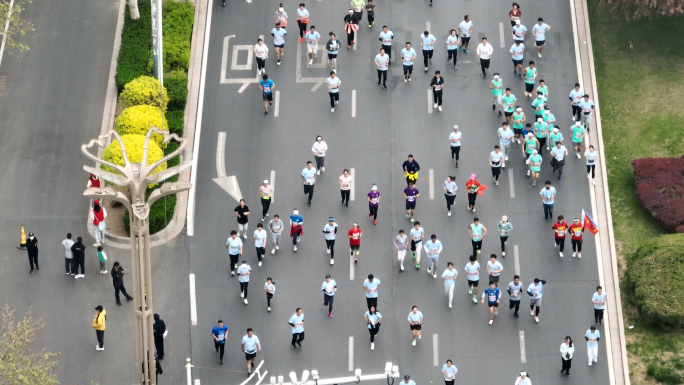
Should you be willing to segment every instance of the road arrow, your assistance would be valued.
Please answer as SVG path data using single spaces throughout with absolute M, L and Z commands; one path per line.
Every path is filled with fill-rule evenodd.
M 216 183 L 238 202 L 242 199 L 242 195 L 238 183 L 236 176 L 226 176 L 225 165 L 225 148 L 226 132 L 219 132 L 217 146 L 216 159 L 217 177 L 212 180 Z

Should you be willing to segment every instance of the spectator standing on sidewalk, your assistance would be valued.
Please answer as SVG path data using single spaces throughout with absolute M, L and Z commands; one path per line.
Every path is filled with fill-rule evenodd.
M 85 270 L 84 266 L 85 260 L 85 251 L 86 247 L 82 242 L 82 237 L 77 237 L 77 242 L 73 244 L 71 250 L 73 255 L 72 274 L 76 279 L 85 277 Z M 79 265 L 80 267 L 80 273 L 79 275 Z
M 155 347 L 157 354 L 156 359 L 161 361 L 164 357 L 164 339 L 166 335 L 167 331 L 164 321 L 160 318 L 159 314 L 155 313 L 153 317 L 155 321 L 153 327 L 153 331 Z
M 104 350 L 104 339 L 106 316 L 106 312 L 103 308 L 102 305 L 98 305 L 95 309 L 96 313 L 91 326 L 95 329 L 98 342 L 96 346 L 96 350 L 100 351 Z
M 106 226 L 105 221 L 107 214 L 105 208 L 100 206 L 100 201 L 96 199 L 94 202 L 94 204 L 89 216 L 89 220 L 91 220 L 95 228 L 96 243 L 92 246 L 97 247 L 104 243 Z
M 68 233 L 66 237 L 62 242 L 62 248 L 65 255 L 65 265 L 66 275 L 74 275 L 72 268 L 73 264 L 73 253 L 71 249 L 74 244 L 71 233 Z
M 123 278 L 126 271 L 119 263 L 117 260 L 113 265 L 112 272 L 111 270 L 111 275 L 113 279 L 113 284 L 115 291 L 115 297 L 117 305 L 121 306 L 119 292 L 122 292 L 128 301 L 133 300 L 133 297 L 129 296 L 124 286 L 123 282 Z
M 38 261 L 38 242 L 36 237 L 35 237 L 33 232 L 30 232 L 27 240 L 26 241 L 26 247 L 28 254 L 29 263 L 31 268 L 30 273 L 34 273 L 34 266 L 35 264 L 35 269 L 39 270 Z
M 101 180 L 96 175 L 92 174 L 91 174 L 88 180 L 87 184 L 87 188 L 100 188 L 101 186 Z M 91 198 L 90 202 L 90 206 L 92 209 L 94 202 L 94 198 Z

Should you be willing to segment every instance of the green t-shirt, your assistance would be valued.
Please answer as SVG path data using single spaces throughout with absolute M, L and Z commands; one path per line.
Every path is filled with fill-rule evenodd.
M 539 154 L 535 155 L 537 156 L 533 155 L 529 157 L 531 171 L 538 172 L 540 171 L 541 163 L 542 159 L 540 155 Z M 538 163 L 537 167 L 536 165 L 535 167 L 534 163 Z
M 525 83 L 532 84 L 534 84 L 536 75 L 537 73 L 537 69 L 535 68 L 526 67 L 525 78 Z
M 544 114 L 542 116 L 544 122 L 548 124 L 551 124 L 548 122 L 552 121 L 556 121 L 551 119 L 553 116 L 554 120 L 555 118 L 556 117 L 551 114 L 548 115 Z
M 513 116 L 513 128 L 516 129 L 521 129 L 523 128 L 523 124 L 522 121 L 524 117 L 525 116 L 523 112 L 517 113 L 519 112 L 514 112 L 512 116 Z M 520 123 L 516 123 L 516 119 L 518 121 L 520 121 Z
M 537 98 L 536 97 L 532 103 L 532 105 L 535 109 L 535 114 L 538 115 L 542 115 L 544 110 L 545 110 L 544 103 L 544 98 L 542 97 L 541 99 Z
M 548 134 L 549 128 L 549 127 L 546 123 L 542 122 L 541 124 L 538 122 L 533 125 L 537 134 L 537 138 L 546 138 Z
M 525 149 L 526 153 L 531 154 L 532 154 L 535 149 L 537 149 L 537 140 L 533 138 L 531 139 L 526 138 L 525 141 Z
M 499 79 L 498 82 L 496 80 L 492 80 L 492 86 L 493 84 L 492 93 L 493 96 L 497 96 L 502 94 L 502 79 Z
M 106 262 L 106 261 L 105 257 L 104 252 L 98 252 L 97 257 L 98 255 L 98 260 L 101 262 Z
M 510 96 L 504 95 L 502 98 L 504 104 L 504 108 L 506 112 L 513 112 L 515 108 L 515 103 L 516 99 L 514 95 L 512 93 Z
M 584 128 L 583 126 L 572 126 L 572 141 L 576 143 L 581 143 L 583 138 Z
M 560 132 L 556 134 L 555 135 L 552 131 L 550 134 L 550 139 L 553 144 L 554 144 L 557 142 L 562 140 L 562 136 Z
M 543 95 L 543 99 L 546 103 L 548 100 L 548 86 L 538 86 L 537 89 L 537 91 L 542 93 Z

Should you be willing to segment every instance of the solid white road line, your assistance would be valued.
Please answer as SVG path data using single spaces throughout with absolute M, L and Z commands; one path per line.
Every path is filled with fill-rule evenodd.
M 276 173 L 273 169 L 270 174 L 270 187 L 273 189 L 273 193 L 271 197 L 271 203 L 273 203 L 275 199 L 275 177 Z
M 501 21 L 499 24 L 500 46 L 501 48 L 505 48 L 505 40 L 504 25 Z
M 279 111 L 280 95 L 280 91 L 276 91 L 275 94 L 275 98 L 274 117 L 278 117 L 279 115 Z
M 508 171 L 509 183 L 510 197 L 513 198 L 515 197 L 514 182 L 514 176 L 513 169 L 509 168 Z
M 431 24 L 428 20 L 426 23 L 426 31 L 430 31 L 431 29 Z
M 358 40 L 359 40 L 359 36 L 360 28 L 359 30 L 355 32 L 354 43 L 352 44 L 353 46 L 353 50 L 357 50 Z M 360 23 L 359 25 L 361 25 Z
M 348 365 L 348 370 L 353 372 L 355 368 L 354 367 L 354 354 L 353 350 L 354 342 L 354 337 L 350 335 L 349 340 L 348 347 L 349 352 Z
M 352 90 L 352 103 L 351 116 L 352 118 L 356 117 L 356 90 Z
M 526 363 L 525 341 L 524 331 L 519 331 L 519 338 L 521 357 L 521 363 L 524 364 Z
M 351 248 L 349 248 L 350 254 L 350 280 L 354 280 L 355 276 L 355 268 L 354 259 L 355 259 L 353 254 Z
M 433 106 L 431 94 L 431 88 L 427 89 L 427 101 L 428 113 L 431 114 L 432 112 Z
M 434 169 L 429 169 L 429 196 L 431 200 L 434 200 Z
M 433 334 L 433 366 L 437 367 L 439 365 L 438 350 L 438 334 Z
M 191 324 L 195 327 L 197 324 L 197 309 L 196 302 L 195 279 L 195 274 L 189 274 L 190 299 L 191 309 Z
M 519 247 L 518 245 L 514 245 L 514 257 L 515 273 L 516 275 L 520 275 L 520 271 L 519 254 Z
M 351 180 L 352 182 L 350 190 L 350 201 L 354 201 L 355 199 L 355 187 L 356 183 L 355 174 L 355 168 L 351 168 L 350 171 Z

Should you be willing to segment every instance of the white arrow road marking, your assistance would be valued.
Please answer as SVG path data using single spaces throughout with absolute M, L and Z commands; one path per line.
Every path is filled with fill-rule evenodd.
M 266 377 L 267 372 L 269 371 L 264 371 L 263 375 L 260 371 L 260 369 L 264 363 L 263 359 L 259 364 L 254 370 L 252 374 L 243 382 L 239 385 L 244 385 L 250 382 L 251 379 L 255 376 L 257 376 L 258 380 L 255 385 L 259 385 Z
M 229 195 L 239 202 L 242 197 L 236 176 L 226 176 L 225 165 L 225 146 L 226 132 L 219 132 L 217 144 L 216 160 L 217 178 L 213 178 L 213 181 L 226 191 Z

